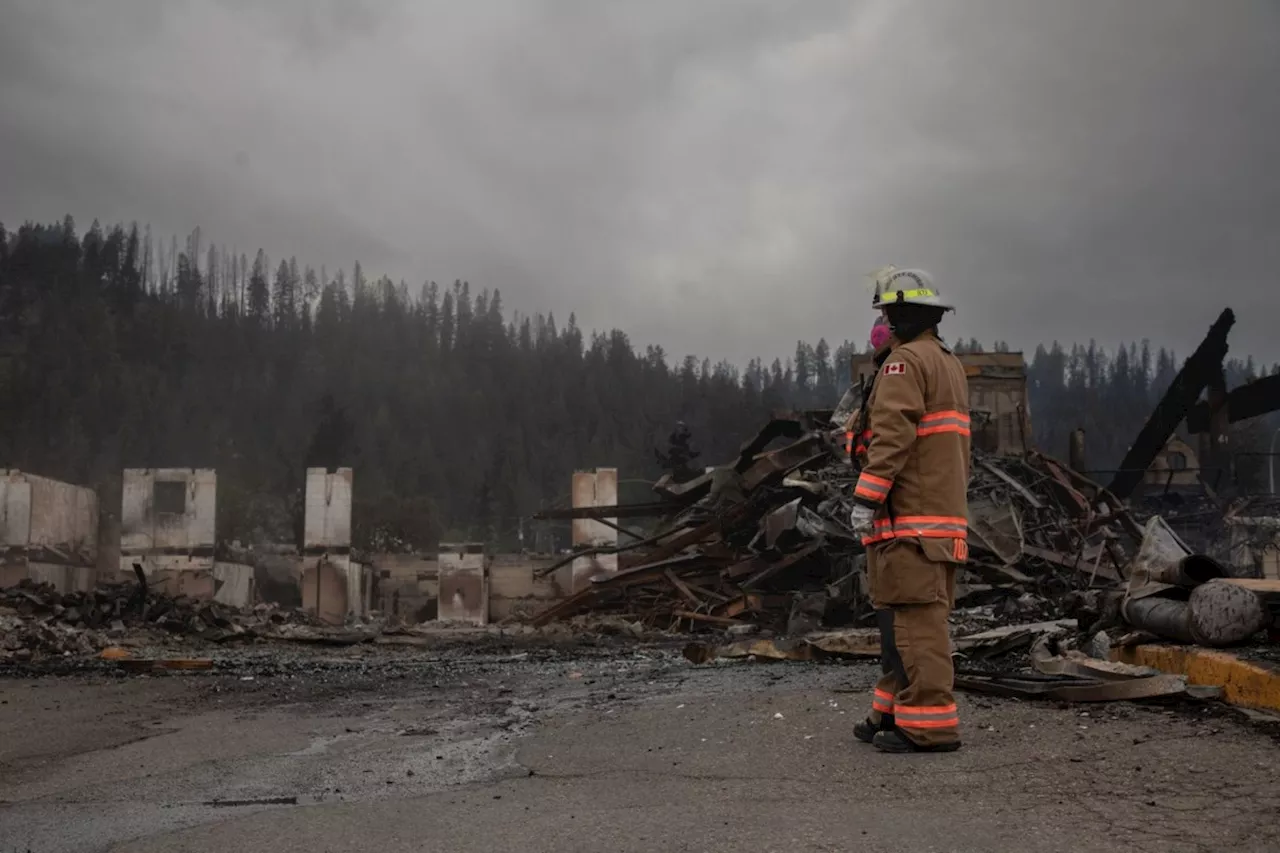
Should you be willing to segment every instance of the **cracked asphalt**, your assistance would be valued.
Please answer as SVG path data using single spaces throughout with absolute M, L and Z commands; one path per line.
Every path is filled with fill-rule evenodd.
M 877 670 L 873 664 L 688 664 L 672 646 L 598 646 L 316 651 L 263 648 L 219 655 L 213 672 L 141 677 L 91 669 L 74 675 L 0 680 L 0 853 L 61 853 L 65 851 L 504 851 L 1056 851 L 1272 851 L 1280 848 L 1280 753 L 1273 735 L 1214 706 L 1063 705 L 960 695 L 966 748 L 952 755 L 885 756 L 851 738 Z

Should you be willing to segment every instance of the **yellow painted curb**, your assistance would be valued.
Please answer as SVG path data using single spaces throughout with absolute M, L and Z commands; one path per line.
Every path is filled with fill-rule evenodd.
M 1265 662 L 1255 662 L 1244 660 L 1231 653 L 1191 646 L 1143 645 L 1118 649 L 1113 656 L 1121 662 L 1152 667 L 1173 674 L 1184 675 L 1190 684 L 1221 687 L 1223 691 L 1223 700 L 1232 705 L 1280 712 L 1280 666 Z

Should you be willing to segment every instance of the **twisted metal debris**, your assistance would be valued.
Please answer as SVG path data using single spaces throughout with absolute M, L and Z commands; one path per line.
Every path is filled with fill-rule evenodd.
M 584 549 L 543 571 L 548 574 L 571 560 L 619 554 L 619 572 L 596 572 L 584 589 L 540 614 L 534 622 L 541 625 L 587 611 L 622 615 L 666 630 L 755 625 L 794 634 L 817 628 L 870 624 L 863 547 L 847 526 L 856 471 L 844 451 L 844 430 L 834 428 L 839 412 L 780 413 L 744 446 L 736 459 L 688 482 L 658 481 L 656 503 L 545 512 L 542 518 L 656 518 L 644 537 L 617 547 Z M 974 455 L 970 484 L 970 557 L 959 578 L 962 600 L 981 604 L 1033 594 L 1058 603 L 1067 591 L 1113 586 L 1125 578 L 1124 569 L 1141 544 L 1143 532 L 1116 498 L 1098 484 L 1041 453 L 1018 456 Z

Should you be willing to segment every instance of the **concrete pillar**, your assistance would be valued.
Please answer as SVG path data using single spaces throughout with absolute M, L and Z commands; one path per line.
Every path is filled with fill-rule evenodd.
M 1076 472 L 1083 473 L 1087 471 L 1086 443 L 1084 429 L 1078 427 L 1070 433 L 1068 455 L 1068 463 L 1070 468 Z
M 342 618 L 349 614 L 361 619 L 368 612 L 369 604 L 366 593 L 362 566 L 351 561 L 351 540 L 353 493 L 353 470 L 348 467 L 338 468 L 331 474 L 326 468 L 316 467 L 306 470 L 304 501 L 303 565 L 305 569 L 314 565 L 316 574 L 314 584 L 308 584 L 304 575 L 304 587 L 320 598 L 311 600 L 304 595 L 304 607 L 317 613 L 327 614 L 329 620 L 340 612 Z M 324 571 L 336 572 L 334 579 L 322 575 Z
M 438 559 L 439 585 L 437 617 L 439 621 L 467 622 L 479 626 L 488 625 L 489 595 L 488 563 L 482 543 L 441 543 Z
M 575 509 L 616 505 L 618 500 L 618 481 L 616 468 L 599 468 L 592 472 L 574 472 L 572 484 L 572 504 Z M 618 543 L 618 532 L 615 527 L 593 519 L 575 519 L 572 523 L 572 546 L 616 547 Z M 617 554 L 575 558 L 572 565 L 572 589 L 575 593 L 586 587 L 592 577 L 598 574 L 616 572 L 618 568 Z M 610 517 L 609 522 L 616 525 L 618 519 Z

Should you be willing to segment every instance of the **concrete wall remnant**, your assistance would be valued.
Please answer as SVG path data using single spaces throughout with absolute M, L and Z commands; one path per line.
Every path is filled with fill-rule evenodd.
M 330 552 L 342 549 L 349 550 L 352 539 L 353 472 L 351 468 L 338 468 L 331 474 L 324 468 L 309 468 L 306 473 L 304 528 L 304 549 L 307 553 L 321 549 Z
M 343 625 L 349 610 L 349 561 L 339 566 L 325 557 L 309 562 L 303 569 L 301 582 L 303 607 L 327 624 Z
M 3 560 L 0 564 L 0 586 L 12 585 L 25 578 L 50 583 L 62 592 L 91 589 L 95 581 L 98 552 L 98 498 L 92 489 L 14 470 L 0 471 L 0 546 L 3 550 Z
M 618 477 L 616 468 L 598 468 L 590 472 L 575 472 L 572 481 L 572 508 L 617 506 L 618 497 Z M 573 548 L 602 546 L 615 547 L 618 543 L 618 530 L 606 522 L 617 525 L 617 519 L 611 518 L 604 521 L 593 519 L 573 519 L 571 528 Z M 581 591 L 595 575 L 618 572 L 617 554 L 607 554 L 579 557 L 572 562 L 571 587 L 574 592 Z
M 253 566 L 243 564 L 216 562 L 212 571 L 215 587 L 213 599 L 222 604 L 243 609 L 252 606 L 256 599 L 255 570 Z
M 488 585 L 488 620 L 491 624 L 512 618 L 526 618 L 567 597 L 568 591 L 561 581 L 569 576 L 542 575 L 540 571 L 556 563 L 557 557 L 549 554 L 486 554 Z M 376 554 L 371 557 L 371 565 L 377 577 L 377 593 L 376 610 L 413 624 L 437 620 L 440 591 L 440 564 L 438 559 L 412 554 Z
M 214 565 L 217 478 L 214 469 L 172 468 L 124 469 L 121 518 L 120 570 L 131 574 L 134 563 L 140 563 L 146 573 L 162 569 L 180 570 L 201 569 L 211 573 Z
M 361 618 L 368 613 L 372 577 L 367 568 L 351 560 L 353 488 L 353 469 L 341 467 L 330 473 L 326 468 L 308 468 L 305 477 L 302 592 L 303 607 L 327 623 L 340 624 L 348 617 Z
M 479 626 L 487 625 L 489 620 L 489 592 L 488 563 L 482 543 L 441 543 L 438 560 L 439 578 L 438 617 L 440 621 L 451 621 L 464 622 Z
M 566 598 L 568 593 L 555 576 L 541 576 L 538 571 L 553 564 L 554 557 L 534 557 L 517 554 L 491 556 L 489 560 L 489 618 L 491 622 L 499 622 L 511 618 L 530 618 L 553 604 Z

